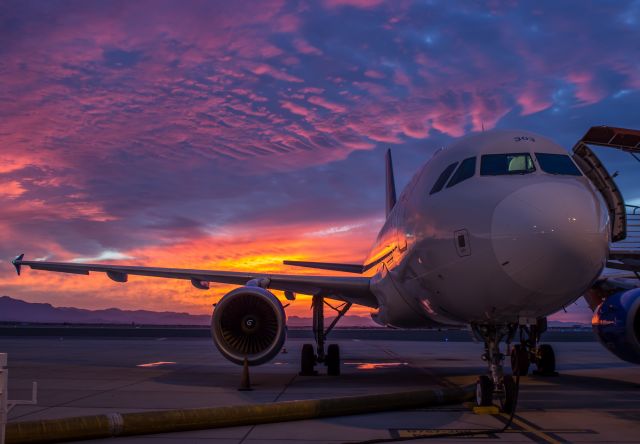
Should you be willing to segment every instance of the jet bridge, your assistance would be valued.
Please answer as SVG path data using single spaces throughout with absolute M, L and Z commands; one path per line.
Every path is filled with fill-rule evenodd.
M 617 149 L 627 152 L 640 162 L 640 130 L 601 126 L 590 127 L 586 133 L 573 147 L 573 159 L 601 193 L 605 200 L 609 209 L 611 224 L 611 238 L 612 242 L 610 256 L 607 266 L 611 268 L 634 271 L 640 270 L 640 207 L 625 204 L 623 197 L 613 178 L 593 151 L 588 145 L 600 146 Z

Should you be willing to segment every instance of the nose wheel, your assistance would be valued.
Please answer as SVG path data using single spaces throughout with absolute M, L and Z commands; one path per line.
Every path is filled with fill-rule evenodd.
M 492 405 L 493 401 L 494 386 L 492 381 L 489 377 L 485 375 L 481 375 L 478 379 L 476 386 L 476 404 L 479 406 L 488 406 Z
M 492 406 L 496 400 L 499 405 L 502 412 L 509 413 L 513 412 L 516 407 L 518 387 L 512 376 L 503 374 L 503 363 L 505 356 L 500 350 L 500 343 L 503 339 L 510 340 L 515 332 L 517 326 L 509 325 L 505 326 L 485 325 L 474 325 L 473 332 L 485 342 L 485 349 L 482 359 L 488 363 L 489 375 L 481 375 L 478 379 L 476 385 L 476 404 L 479 406 Z

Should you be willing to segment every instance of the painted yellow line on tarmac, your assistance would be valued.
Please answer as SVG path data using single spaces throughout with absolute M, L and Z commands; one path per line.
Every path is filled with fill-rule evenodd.
M 474 406 L 472 411 L 476 414 L 483 415 L 495 415 L 499 414 L 499 408 L 496 406 L 491 405 L 493 406 Z
M 553 444 L 563 444 L 563 442 L 556 439 L 546 433 L 541 429 L 533 427 L 529 423 L 524 421 L 520 419 L 516 416 L 514 416 L 512 422 L 523 430 L 520 432 L 527 432 L 532 434 L 544 441 Z M 508 421 L 509 415 L 505 414 L 501 415 Z

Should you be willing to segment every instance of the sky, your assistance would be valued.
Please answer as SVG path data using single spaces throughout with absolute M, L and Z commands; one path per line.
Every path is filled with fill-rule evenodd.
M 188 282 L 132 277 L 127 285 L 113 283 L 105 275 L 73 276 L 27 270 L 18 279 L 9 261 L 21 252 L 29 259 L 99 261 L 187 268 L 318 273 L 282 266 L 282 259 L 361 263 L 384 219 L 384 149 L 392 148 L 399 189 L 435 150 L 469 133 L 496 128 L 521 128 L 548 136 L 570 149 L 592 124 L 640 128 L 640 1 L 594 2 L 572 1 L 496 2 L 341 0 L 299 1 L 4 1 L 0 3 L 0 293 L 26 300 L 64 306 L 206 312 L 230 287 L 218 285 L 207 291 L 196 290 Z M 628 203 L 640 204 L 640 165 L 628 156 L 605 152 L 602 157 L 609 168 L 620 172 L 617 180 Z M 289 314 L 308 316 L 310 300 L 301 298 L 288 308 Z M 561 319 L 588 320 L 584 307 L 577 307 Z

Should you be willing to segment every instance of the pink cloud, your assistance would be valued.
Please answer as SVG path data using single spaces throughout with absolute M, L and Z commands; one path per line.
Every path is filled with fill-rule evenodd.
M 527 115 L 539 112 L 548 108 L 552 105 L 552 101 L 550 100 L 550 96 L 543 91 L 541 91 L 529 82 L 522 91 L 517 95 L 516 100 L 518 104 L 522 107 L 522 115 Z
M 593 73 L 582 71 L 584 72 L 573 72 L 567 75 L 567 80 L 575 86 L 575 96 L 581 103 L 581 105 L 587 105 L 595 103 L 606 97 L 607 93 L 601 86 L 596 83 Z
M 282 101 L 281 104 L 282 108 L 286 109 L 292 113 L 305 117 L 310 117 L 314 115 L 312 111 L 302 106 L 289 101 Z
M 295 38 L 293 41 L 294 48 L 299 52 L 303 54 L 312 55 L 322 55 L 322 51 L 315 47 L 310 44 L 309 42 L 302 38 Z
M 322 107 L 335 113 L 342 113 L 346 112 L 347 108 L 345 106 L 325 100 L 325 99 L 319 96 L 312 96 L 307 99 L 309 103 Z
M 384 73 L 374 70 L 366 70 L 364 74 L 367 77 L 375 79 L 382 79 L 386 77 Z
M 276 79 L 285 81 L 289 82 L 302 83 L 303 80 L 295 76 L 290 75 L 283 71 L 276 69 L 269 65 L 263 64 L 259 65 L 252 69 L 252 72 L 257 75 L 268 75 Z
M 428 128 L 426 124 L 422 122 L 408 122 L 402 125 L 402 129 L 403 133 L 407 136 L 412 138 L 421 139 L 428 137 Z
M 383 3 L 383 0 L 325 0 L 324 3 L 326 7 L 331 8 L 335 8 L 347 6 L 364 9 L 369 9 L 374 8 L 378 6 Z
M 0 181 L 0 198 L 14 199 L 25 193 L 25 190 L 20 182 L 13 180 L 11 181 L 6 181 L 4 182 Z

